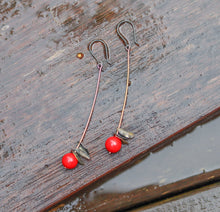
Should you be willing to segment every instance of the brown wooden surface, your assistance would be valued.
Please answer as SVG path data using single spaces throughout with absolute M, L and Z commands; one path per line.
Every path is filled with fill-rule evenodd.
M 113 211 L 125 211 L 131 208 L 146 204 L 177 195 L 184 192 L 218 181 L 220 181 L 220 169 L 209 172 L 201 174 L 194 176 L 172 183 L 162 186 L 154 185 L 146 186 L 128 192 L 100 194 L 100 196 L 96 196 L 96 201 L 90 201 L 88 199 L 84 206 L 87 212 L 97 211 L 102 212 L 110 210 Z M 79 211 L 81 210 L 76 210 Z
M 129 210 L 129 212 L 153 212 L 182 211 L 199 211 L 204 212 L 211 211 L 215 212 L 220 211 L 220 182 L 213 184 L 181 194 L 174 197 L 165 199 L 165 200 L 154 203 L 147 206 L 141 207 L 139 209 Z
M 151 147 L 166 141 L 165 139 L 214 111 L 220 106 L 219 39 L 219 15 L 220 5 L 218 1 L 199 1 L 189 2 L 170 0 L 147 1 L 142 0 L 130 1 L 78 1 L 62 3 L 58 1 L 17 1 L 0 1 L 0 129 L 0 165 L 1 169 L 0 178 L 0 191 L 1 207 L 3 211 L 38 211 L 76 192 L 87 185 L 125 164 L 129 163 L 133 159 L 147 153 Z M 102 75 L 100 91 L 91 125 L 84 141 L 91 153 L 92 159 L 83 166 L 79 166 L 74 170 L 69 171 L 64 169 L 61 164 L 61 157 L 73 147 L 79 139 L 84 127 L 94 93 L 97 76 L 96 64 L 87 51 L 87 45 L 93 38 L 103 38 L 110 44 L 112 67 L 105 66 L 105 71 Z M 131 83 L 127 105 L 124 118 L 123 127 L 134 131 L 137 135 L 128 146 L 124 146 L 118 154 L 108 155 L 104 147 L 104 141 L 114 132 L 119 120 L 126 80 L 126 53 L 123 45 L 116 35 L 115 27 L 118 22 L 125 18 L 133 20 L 137 29 L 137 38 L 142 47 L 133 47 L 131 59 Z M 80 60 L 75 56 L 79 52 L 85 53 L 84 58 Z M 96 45 L 96 52 L 101 56 L 102 50 L 100 46 Z M 123 27 L 127 31 L 131 28 Z
M 186 192 L 186 190 L 194 190 L 212 184 L 220 179 L 220 164 L 219 154 L 220 150 L 219 140 L 220 136 L 220 115 L 218 117 L 205 123 L 196 127 L 193 131 L 177 139 L 170 144 L 156 152 L 153 152 L 143 159 L 137 161 L 130 167 L 131 163 L 127 166 L 125 170 L 120 169 L 119 173 L 112 173 L 109 177 L 107 176 L 94 183 L 67 199 L 61 202 L 48 211 L 50 212 L 83 211 L 114 211 L 119 209 L 123 211 L 133 208 L 138 209 L 142 205 L 149 206 L 154 205 L 158 205 L 167 199 L 173 198 Z

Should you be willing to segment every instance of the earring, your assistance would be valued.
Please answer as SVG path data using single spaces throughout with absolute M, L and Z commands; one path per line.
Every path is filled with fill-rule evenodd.
M 102 62 L 97 60 L 97 59 L 94 55 L 92 49 L 93 44 L 99 42 L 103 45 L 104 49 L 104 55 L 106 60 L 108 64 L 110 64 L 109 59 L 109 50 L 108 46 L 104 40 L 98 39 L 99 40 L 95 40 L 91 41 L 88 47 L 90 53 L 97 63 L 97 67 L 99 71 L 96 89 L 92 105 L 88 120 L 87 121 L 86 125 L 80 140 L 77 145 L 75 149 L 76 150 L 71 150 L 71 152 L 64 155 L 62 159 L 62 163 L 64 167 L 68 169 L 72 169 L 76 167 L 78 163 L 83 165 L 84 164 L 81 157 L 82 157 L 88 160 L 90 159 L 89 152 L 82 144 L 83 140 L 85 136 L 91 120 L 95 105 L 98 93 L 101 76 L 101 71 L 102 73 L 103 66 Z
M 127 100 L 128 90 L 129 82 L 130 82 L 129 78 L 130 70 L 129 72 L 130 66 L 130 55 L 131 47 L 129 42 L 126 38 L 121 32 L 120 29 L 121 25 L 125 24 L 126 23 L 130 24 L 132 26 L 134 42 L 138 47 L 139 45 L 136 40 L 135 29 L 134 25 L 131 21 L 127 20 L 122 20 L 124 21 L 119 22 L 116 27 L 116 31 L 119 37 L 123 42 L 125 46 L 125 48 L 127 52 L 127 79 L 125 93 L 123 106 L 122 108 L 120 120 L 115 134 L 113 135 L 115 136 L 110 137 L 106 140 L 105 145 L 106 148 L 109 153 L 115 153 L 119 151 L 121 149 L 122 143 L 124 144 L 128 144 L 127 139 L 130 139 L 134 137 L 134 134 L 123 129 L 121 127 L 124 113 Z

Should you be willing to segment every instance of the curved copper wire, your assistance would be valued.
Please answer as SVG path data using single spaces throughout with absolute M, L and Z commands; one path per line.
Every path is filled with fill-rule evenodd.
M 124 113 L 127 100 L 128 92 L 129 81 L 130 73 L 130 53 L 131 49 L 129 41 L 126 38 L 121 32 L 120 30 L 120 26 L 126 23 L 128 23 L 132 26 L 133 32 L 134 43 L 138 46 L 140 46 L 139 45 L 136 40 L 135 29 L 134 25 L 131 21 L 127 20 L 123 20 L 119 22 L 116 27 L 116 31 L 118 35 L 122 40 L 124 43 L 126 47 L 127 53 L 127 75 L 126 88 L 124 97 L 124 101 L 123 105 L 119 122 L 118 127 L 116 131 L 116 135 L 118 135 L 118 129 L 121 128 Z
M 104 52 L 107 63 L 111 64 L 110 63 L 108 60 L 110 56 L 109 51 L 108 45 L 107 44 L 104 40 L 98 39 L 99 40 L 94 40 L 90 42 L 89 47 L 89 51 L 98 64 L 97 67 L 99 71 L 98 79 L 97 82 L 96 89 L 92 105 L 90 113 L 84 130 L 80 140 L 76 148 L 76 149 L 79 148 L 80 144 L 82 143 L 85 136 L 91 120 L 95 105 L 98 93 L 99 87 L 101 76 L 102 69 L 103 67 L 102 62 L 98 62 L 97 58 L 94 55 L 92 51 L 92 45 L 96 42 L 101 42 L 104 46 Z

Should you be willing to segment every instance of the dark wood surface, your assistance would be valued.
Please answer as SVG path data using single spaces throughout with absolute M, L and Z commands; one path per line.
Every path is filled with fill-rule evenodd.
M 216 212 L 220 210 L 220 182 L 207 186 L 188 192 L 176 196 L 144 207 L 138 208 L 140 209 L 129 210 L 129 212 L 156 212 L 160 211 L 163 212 L 176 210 L 174 211 L 199 211 L 203 212 L 210 211 Z
M 3 211 L 39 211 L 67 197 L 122 166 L 147 153 L 161 143 L 165 144 L 173 136 L 192 126 L 205 117 L 219 111 L 220 101 L 220 82 L 219 63 L 220 59 L 219 26 L 219 15 L 220 5 L 218 1 L 196 1 L 192 2 L 159 0 L 147 2 L 143 0 L 129 1 L 78 1 L 62 3 L 57 1 L 14 1 L 0 1 L 0 130 L 0 165 L 1 169 L 0 178 L 0 191 L 1 207 Z M 102 75 L 101 87 L 92 121 L 84 142 L 90 151 L 92 159 L 83 166 L 79 166 L 74 170 L 65 170 L 60 163 L 63 155 L 75 146 L 80 137 L 86 122 L 94 93 L 97 76 L 97 71 L 95 62 L 88 53 L 87 46 L 90 41 L 96 38 L 101 38 L 106 40 L 110 46 L 112 67 L 104 65 L 105 71 Z M 104 148 L 104 142 L 114 132 L 119 120 L 126 80 L 126 53 L 123 45 L 115 33 L 115 26 L 122 19 L 129 19 L 134 21 L 137 31 L 137 39 L 141 46 L 132 48 L 131 63 L 131 83 L 127 105 L 124 118 L 123 127 L 134 131 L 136 137 L 116 155 L 109 155 Z M 95 45 L 96 52 L 101 58 L 102 52 L 101 45 Z M 81 60 L 76 57 L 77 52 L 82 52 L 85 56 Z M 124 26 L 123 31 L 130 32 L 130 28 Z
M 162 186 L 155 184 L 150 185 L 139 188 L 128 192 L 100 194 L 100 196 L 96 196 L 96 201 L 88 200 L 84 206 L 87 212 L 97 211 L 102 212 L 110 210 L 113 211 L 126 211 L 129 209 L 142 205 L 147 204 L 158 201 L 162 199 L 174 197 L 179 194 L 209 184 L 220 180 L 220 169 L 209 172 L 197 175 L 175 182 Z M 62 206 L 64 205 L 59 205 Z M 79 211 L 81 210 L 76 210 Z
M 216 118 L 198 126 L 191 132 L 174 141 L 169 145 L 155 152 L 153 152 L 143 159 L 137 161 L 130 167 L 126 167 L 126 170 L 122 170 L 118 173 L 111 173 L 111 176 L 103 178 L 77 193 L 66 200 L 61 202 L 48 211 L 50 212 L 83 211 L 126 211 L 132 208 L 135 210 L 143 205 L 147 208 L 157 206 L 168 199 L 172 199 L 188 191 L 194 191 L 216 182 L 220 180 L 220 166 L 220 160 L 219 156 L 220 148 L 219 143 L 220 133 L 219 129 L 220 125 L 220 115 Z

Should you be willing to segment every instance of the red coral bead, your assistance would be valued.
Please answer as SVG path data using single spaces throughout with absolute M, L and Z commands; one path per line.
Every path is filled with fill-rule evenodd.
M 72 153 L 68 153 L 64 155 L 62 159 L 62 163 L 64 167 L 68 169 L 72 169 L 76 167 L 78 163 L 78 161 L 74 154 Z
M 120 139 L 117 137 L 114 136 L 110 137 L 106 140 L 105 145 L 106 148 L 109 152 L 114 153 L 118 152 L 121 148 L 122 144 Z

